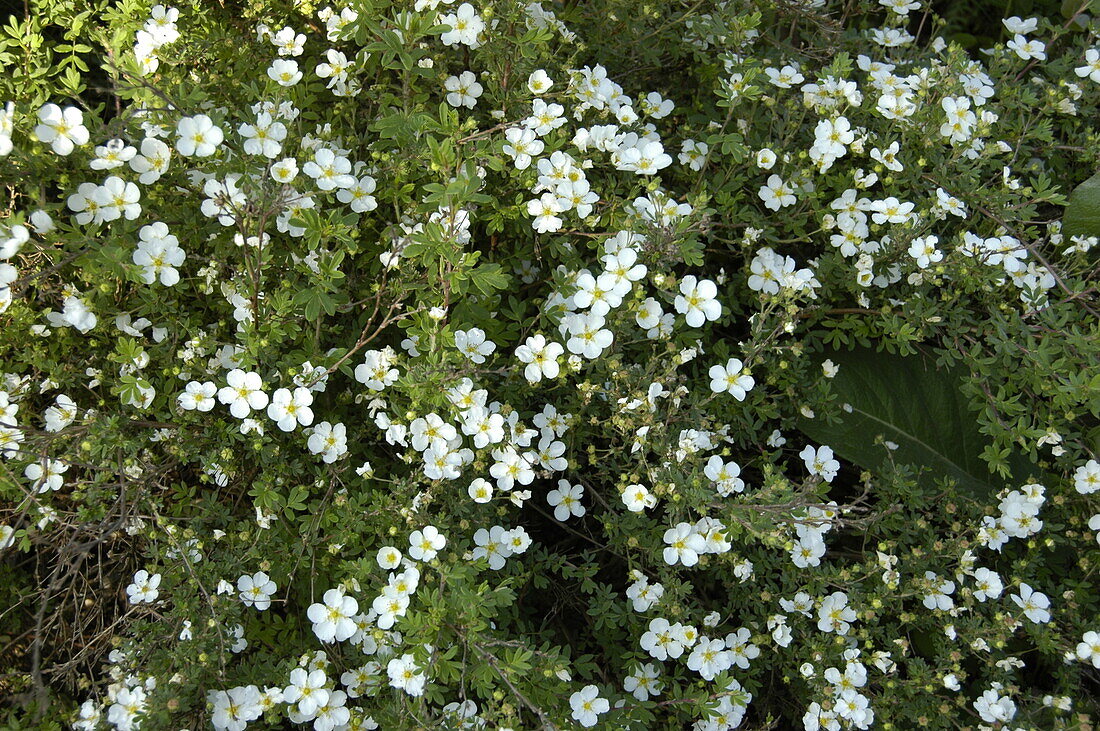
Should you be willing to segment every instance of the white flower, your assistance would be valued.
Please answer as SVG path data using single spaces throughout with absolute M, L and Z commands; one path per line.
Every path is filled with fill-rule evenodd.
M 314 415 L 310 407 L 313 401 L 313 395 L 309 389 L 302 387 L 297 387 L 292 391 L 286 388 L 280 388 L 272 394 L 271 401 L 267 408 L 267 416 L 275 421 L 280 429 L 285 432 L 292 431 L 297 425 L 308 426 L 312 423 Z
M 181 118 L 177 124 L 176 132 L 177 136 L 176 148 L 179 153 L 186 157 L 206 157 L 214 154 L 224 138 L 222 130 L 206 115 L 201 114 L 195 116 Z
M 804 81 L 804 77 L 795 66 L 787 65 L 781 69 L 777 69 L 770 67 L 765 68 L 765 73 L 768 77 L 770 82 L 778 88 L 788 89 Z
M 96 158 L 89 162 L 89 168 L 96 170 L 105 170 L 119 167 L 133 159 L 137 153 L 137 149 L 128 145 L 121 139 L 112 139 L 102 146 L 97 146 L 94 151 Z
M 513 159 L 516 169 L 523 170 L 529 167 L 533 157 L 543 152 L 544 144 L 542 140 L 537 139 L 535 131 L 527 127 L 511 127 L 504 131 L 507 141 L 502 150 Z
M 44 416 L 46 432 L 55 433 L 61 431 L 75 420 L 77 413 L 77 407 L 74 401 L 66 394 L 60 394 L 56 399 L 56 403 L 46 409 Z
M 558 488 L 550 491 L 547 496 L 547 501 L 549 505 L 555 508 L 554 515 L 557 520 L 563 522 L 572 517 L 581 517 L 587 512 L 581 501 L 584 494 L 584 488 L 580 485 L 571 485 L 566 479 L 558 480 Z
M 686 664 L 689 669 L 697 671 L 706 680 L 713 680 L 718 673 L 723 672 L 731 667 L 733 663 L 733 653 L 726 649 L 726 644 L 723 640 L 701 637 L 688 659 Z
M 542 194 L 540 198 L 532 200 L 527 203 L 527 212 L 533 217 L 532 226 L 536 232 L 541 233 L 560 231 L 563 221 L 558 215 L 563 212 L 557 196 L 548 192 Z
M 752 376 L 742 372 L 743 364 L 739 359 L 730 358 L 725 365 L 715 365 L 710 368 L 708 374 L 711 379 L 711 392 L 718 393 L 727 392 L 739 401 L 745 400 L 747 392 L 753 388 L 755 381 Z
M 304 34 L 297 33 L 289 26 L 280 30 L 271 37 L 271 42 L 277 47 L 279 56 L 300 56 L 303 52 L 306 38 Z
M 487 503 L 491 500 L 493 493 L 493 488 L 491 484 L 483 478 L 474 478 L 468 489 L 468 493 L 472 500 L 476 503 L 482 504 Z
M 1083 634 L 1081 642 L 1077 645 L 1075 653 L 1076 658 L 1082 662 L 1090 662 L 1094 668 L 1100 669 L 1100 633 L 1093 631 L 1088 631 Z
M 570 698 L 570 705 L 572 709 L 571 717 L 585 727 L 593 727 L 598 721 L 599 715 L 608 712 L 610 708 L 609 700 L 599 697 L 599 689 L 594 685 L 589 685 L 572 694 Z
M 701 327 L 705 322 L 717 320 L 721 316 L 722 306 L 717 300 L 717 288 L 714 282 L 706 279 L 698 280 L 693 274 L 684 277 L 679 286 L 680 295 L 675 298 L 674 305 L 677 312 L 685 315 L 685 319 L 688 326 L 695 328 Z
M 248 722 L 259 718 L 263 713 L 264 708 L 261 704 L 261 693 L 255 685 L 231 688 L 227 691 L 209 691 L 206 699 L 212 704 L 211 725 L 220 731 L 244 731 Z
M 303 74 L 299 69 L 297 62 L 293 60 L 281 59 L 275 59 L 267 71 L 267 76 L 283 87 L 289 87 L 298 83 L 302 79 Z
M 243 147 L 245 154 L 258 155 L 273 159 L 278 156 L 282 149 L 282 142 L 287 134 L 286 126 L 281 122 L 273 120 L 272 115 L 265 111 L 257 115 L 255 124 L 240 124 L 238 131 L 244 141 Z
M 850 623 L 856 620 L 856 611 L 847 605 L 847 596 L 842 592 L 835 592 L 823 599 L 818 612 L 818 629 L 824 632 L 834 632 L 844 636 L 850 628 Z
M 89 310 L 86 301 L 76 295 L 70 295 L 64 299 L 62 312 L 47 312 L 47 318 L 53 327 L 72 327 L 82 333 L 86 333 L 93 329 L 97 323 L 97 319 L 94 313 Z
M 290 704 L 297 704 L 297 713 L 309 718 L 314 717 L 320 707 L 328 703 L 330 691 L 324 687 L 327 683 L 327 677 L 322 669 L 295 668 L 291 672 L 289 678 L 290 683 L 282 692 L 282 702 Z
M 451 30 L 444 32 L 439 39 L 446 45 L 451 46 L 463 44 L 476 49 L 479 45 L 478 36 L 485 28 L 485 23 L 476 12 L 472 5 L 464 2 L 459 7 L 456 12 L 441 16 L 438 20 L 439 24 L 450 26 Z
M 64 473 L 68 471 L 69 465 L 61 461 L 47 458 L 41 461 L 28 464 L 24 471 L 24 476 L 31 480 L 34 488 L 39 494 L 59 490 L 64 484 Z
M 525 378 L 530 383 L 537 383 L 544 378 L 551 379 L 556 378 L 560 371 L 558 360 L 565 350 L 561 344 L 552 341 L 548 342 L 542 334 L 537 334 L 528 338 L 523 345 L 519 346 L 516 351 L 516 358 L 526 365 L 524 372 Z
M 308 440 L 307 445 L 311 453 L 322 455 L 323 462 L 328 463 L 335 462 L 338 458 L 347 453 L 347 445 L 346 428 L 344 424 L 338 423 L 334 425 L 327 421 L 323 421 L 313 428 Z
M 83 124 L 83 116 L 81 110 L 73 106 L 67 107 L 63 110 L 56 104 L 49 103 L 38 109 L 39 122 L 34 131 L 35 136 L 44 143 L 49 143 L 56 154 L 66 156 L 72 152 L 74 147 L 86 144 L 89 140 L 89 133 Z
M 314 633 L 321 641 L 327 643 L 335 641 L 342 642 L 351 637 L 357 630 L 353 617 L 358 613 L 358 602 L 352 597 L 348 596 L 340 589 L 333 588 L 326 591 L 321 602 L 312 604 L 307 610 L 307 616 L 313 624 Z
M 706 547 L 706 540 L 703 535 L 696 532 L 691 524 L 682 521 L 674 527 L 666 530 L 663 536 L 663 541 L 667 546 L 663 551 L 663 560 L 670 565 L 681 563 L 686 567 L 697 565 L 699 558 L 699 554 L 704 552 Z
M 1075 68 L 1074 71 L 1077 76 L 1081 78 L 1087 77 L 1094 82 L 1100 84 L 1100 48 L 1092 48 L 1085 51 L 1085 65 Z
M 1014 603 L 1022 609 L 1025 616 L 1031 621 L 1037 623 L 1045 623 L 1050 621 L 1051 616 L 1048 610 L 1050 606 L 1050 600 L 1045 594 L 1035 591 L 1026 583 L 1021 583 L 1019 593 L 1010 595 Z
M 1083 465 L 1078 467 L 1074 474 L 1074 486 L 1077 492 L 1081 494 L 1090 494 L 1100 490 L 1100 462 L 1091 458 Z
M 377 209 L 377 201 L 372 194 L 376 188 L 376 180 L 368 175 L 357 179 L 355 183 L 349 187 L 338 189 L 336 198 L 343 203 L 349 204 L 353 212 L 361 213 Z
M 138 248 L 132 254 L 133 264 L 142 267 L 141 278 L 147 285 L 159 280 L 163 286 L 171 286 L 177 283 L 180 278 L 176 267 L 181 266 L 185 258 L 185 251 L 180 248 L 177 237 L 169 232 L 168 226 L 160 221 L 140 228 Z
M 130 688 L 123 687 L 115 694 L 113 703 L 108 710 L 107 721 L 121 731 L 136 731 L 139 723 L 138 717 L 142 715 L 146 709 L 146 696 L 145 691 L 140 685 Z
M 388 570 L 393 569 L 400 565 L 402 554 L 396 547 L 390 546 L 384 546 L 376 553 L 376 561 L 381 569 Z
M 974 583 L 973 594 L 979 601 L 984 602 L 990 599 L 995 599 L 1000 597 L 1003 589 L 1003 584 L 999 575 L 987 568 L 982 567 L 975 570 L 973 574 Z
M 162 576 L 158 573 L 150 575 L 147 570 L 140 570 L 135 573 L 132 583 L 125 589 L 131 604 L 150 603 L 154 602 L 159 595 L 159 587 Z
M 662 689 L 662 683 L 658 680 L 659 672 L 656 666 L 650 663 L 636 665 L 634 671 L 624 679 L 623 687 L 625 691 L 632 694 L 638 700 L 645 703 L 651 695 L 659 695 Z
M 240 600 L 247 607 L 253 607 L 261 611 L 268 609 L 271 602 L 270 598 L 277 590 L 277 584 L 265 573 L 261 571 L 251 575 L 243 575 L 238 579 L 237 586 Z
M 759 189 L 759 196 L 764 203 L 765 207 L 776 212 L 781 208 L 795 204 L 797 200 L 794 194 L 794 190 L 790 187 L 777 175 L 772 174 L 765 185 Z
M 320 148 L 314 154 L 313 160 L 306 163 L 302 168 L 302 172 L 314 179 L 319 190 L 326 191 L 338 188 L 349 188 L 357 184 L 356 178 L 350 174 L 352 168 L 349 159 L 338 155 L 333 150 L 326 148 Z
M 409 540 L 410 548 L 408 552 L 410 558 L 420 561 L 431 561 L 446 544 L 446 537 L 435 527 L 429 525 L 422 530 L 414 531 L 410 536 Z
M 742 492 L 746 486 L 740 476 L 740 465 L 733 461 L 727 462 L 719 455 L 713 455 L 708 461 L 703 472 L 714 484 L 719 494 L 724 497 L 728 496 L 734 492 Z
M 1028 39 L 1023 35 L 1018 33 L 1013 39 L 1006 44 L 1007 48 L 1015 52 L 1018 57 L 1025 60 L 1037 60 L 1041 61 L 1046 59 L 1045 44 L 1040 41 Z
M 204 382 L 190 381 L 186 386 L 184 391 L 177 396 L 177 401 L 180 407 L 185 410 L 197 410 L 201 412 L 211 411 L 216 402 L 215 396 L 217 391 L 216 385 L 211 381 Z
M 219 390 L 218 395 L 219 402 L 230 406 L 230 412 L 235 418 L 242 419 L 248 416 L 252 410 L 260 410 L 268 405 L 269 397 L 263 390 L 263 381 L 257 372 L 246 372 L 241 369 L 233 369 L 226 375 L 227 385 Z
M 1002 19 L 1002 23 L 1009 32 L 1015 34 L 1026 34 L 1032 32 L 1038 28 L 1038 19 L 1034 18 L 1022 19 L 1018 16 L 1010 16 L 1012 17 Z
M 513 531 L 507 531 L 501 526 L 493 526 L 490 530 L 480 529 L 474 534 L 474 542 L 476 546 L 471 555 L 472 559 L 486 558 L 490 569 L 497 570 L 503 568 L 507 557 L 513 555 L 514 538 L 518 537 L 525 550 L 529 542 L 529 537 L 525 538 L 525 534 L 517 534 L 518 528 Z
M 348 78 L 349 62 L 345 54 L 335 49 L 330 49 L 326 51 L 327 62 L 318 64 L 315 69 L 316 75 L 320 78 L 325 78 L 329 80 L 327 85 L 330 89 L 339 84 L 346 82 Z
M 287 157 L 273 164 L 270 171 L 271 176 L 275 181 L 286 184 L 292 182 L 297 175 L 299 170 L 296 159 Z
M 614 338 L 612 331 L 604 328 L 605 320 L 603 316 L 590 313 L 575 313 L 566 317 L 562 322 L 570 336 L 565 347 L 572 353 L 583 356 L 588 359 L 595 359 L 606 349 L 611 346 Z
M 548 103 L 541 99 L 535 99 L 532 103 L 532 116 L 528 117 L 524 122 L 525 127 L 532 130 L 537 136 L 542 137 L 565 124 L 564 106 L 554 103 Z
M 478 98 L 483 94 L 483 86 L 477 82 L 476 77 L 471 71 L 464 71 L 460 75 L 448 77 L 443 84 L 447 91 L 446 100 L 453 107 L 461 107 L 474 108 Z
M 496 344 L 486 338 L 485 332 L 479 328 L 472 328 L 467 331 L 459 330 L 454 333 L 456 348 L 474 363 L 479 364 L 484 363 L 487 356 L 492 354 L 496 348 Z
M 398 658 L 391 659 L 387 666 L 387 672 L 391 686 L 402 690 L 412 697 L 423 695 L 427 680 L 426 676 L 417 665 L 412 654 L 404 654 Z
M 641 512 L 648 508 L 653 508 L 657 505 L 656 497 L 644 486 L 640 484 L 627 485 L 621 496 L 622 501 L 630 512 Z
M 127 220 L 134 220 L 141 214 L 141 207 L 138 202 L 141 196 L 139 187 L 131 182 L 127 182 L 116 176 L 110 176 L 94 192 L 93 197 L 96 205 L 95 222 L 108 222 L 123 217 Z
M 539 69 L 530 74 L 527 84 L 528 88 L 533 94 L 538 95 L 546 93 L 552 87 L 553 83 L 544 69 Z
M 0 156 L 5 156 L 11 153 L 14 148 L 12 143 L 11 136 L 14 130 L 14 116 L 15 106 L 14 102 L 8 101 L 0 111 Z
M 972 705 L 982 720 L 988 723 L 1003 723 L 1009 721 L 1015 716 L 1017 708 L 1014 702 L 1007 696 L 1000 696 L 998 690 L 999 686 L 985 691 Z
M 813 475 L 822 477 L 827 482 L 831 482 L 836 477 L 841 464 L 833 458 L 833 450 L 827 446 L 816 448 L 808 444 L 798 455 L 803 459 L 808 471 Z
M 129 164 L 130 168 L 139 175 L 138 181 L 145 186 L 157 181 L 168 169 L 171 157 L 171 148 L 165 143 L 153 137 L 146 137 L 141 144 L 139 154 L 130 159 Z

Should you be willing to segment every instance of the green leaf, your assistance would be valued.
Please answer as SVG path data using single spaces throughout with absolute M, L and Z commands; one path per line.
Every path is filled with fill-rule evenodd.
M 1079 235 L 1086 236 L 1100 236 L 1100 171 L 1077 186 L 1071 194 L 1063 219 L 1063 233 L 1067 236 Z
M 830 425 L 823 419 L 799 419 L 799 429 L 817 443 L 830 446 L 840 457 L 871 471 L 886 468 L 890 460 L 922 471 L 917 482 L 932 491 L 939 480 L 950 479 L 972 495 L 984 497 L 1002 487 L 981 457 L 991 442 L 979 430 L 977 420 L 960 389 L 962 373 L 957 370 L 937 368 L 931 359 L 920 355 L 902 357 L 866 349 L 834 351 L 823 354 L 841 367 L 832 382 L 832 388 L 841 404 L 850 404 L 851 412 L 845 410 L 839 423 Z M 1021 455 L 1008 459 L 1017 481 L 1027 477 L 1028 462 Z M 881 441 L 895 442 L 897 450 L 888 450 Z
M 498 290 L 502 290 L 508 287 L 511 279 L 509 275 L 503 271 L 500 265 L 495 263 L 489 263 L 478 266 L 470 272 L 470 278 L 475 287 L 484 294 L 489 295 Z

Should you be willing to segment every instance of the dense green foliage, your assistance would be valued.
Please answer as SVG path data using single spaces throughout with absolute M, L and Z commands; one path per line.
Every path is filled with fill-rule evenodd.
M 13 728 L 494 728 L 1092 728 L 1100 692 L 1100 293 L 1100 9 L 1093 3 L 737 2 L 351 0 L 348 4 L 33 0 L 0 29 L 0 175 L 8 193 L 0 229 L 0 645 L 0 724 Z

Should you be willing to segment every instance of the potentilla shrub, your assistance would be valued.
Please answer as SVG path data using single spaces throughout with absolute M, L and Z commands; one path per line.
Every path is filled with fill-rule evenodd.
M 1059 18 L 1006 18 L 991 48 L 968 47 L 921 2 L 685 3 L 359 0 L 345 5 L 37 1 L 2 29 L 0 147 L 8 203 L 0 229 L 2 668 L 9 726 L 89 729 L 656 728 L 1092 728 L 1100 660 L 1100 599 L 1095 584 L 1100 513 L 1097 245 L 1097 172 L 1100 39 L 1085 6 Z

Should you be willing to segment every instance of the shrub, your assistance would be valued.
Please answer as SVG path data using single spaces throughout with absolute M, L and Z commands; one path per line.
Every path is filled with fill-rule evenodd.
M 574 3 L 355 0 L 347 5 L 39 0 L 3 28 L 0 143 L 9 204 L 0 232 L 3 386 L 0 399 L 4 689 L 11 728 L 372 728 L 1088 728 L 1094 722 L 1097 679 L 1100 392 L 1096 245 L 1100 222 L 1098 25 L 1085 4 L 1060 18 L 1008 19 L 992 48 L 972 49 L 920 2 Z

